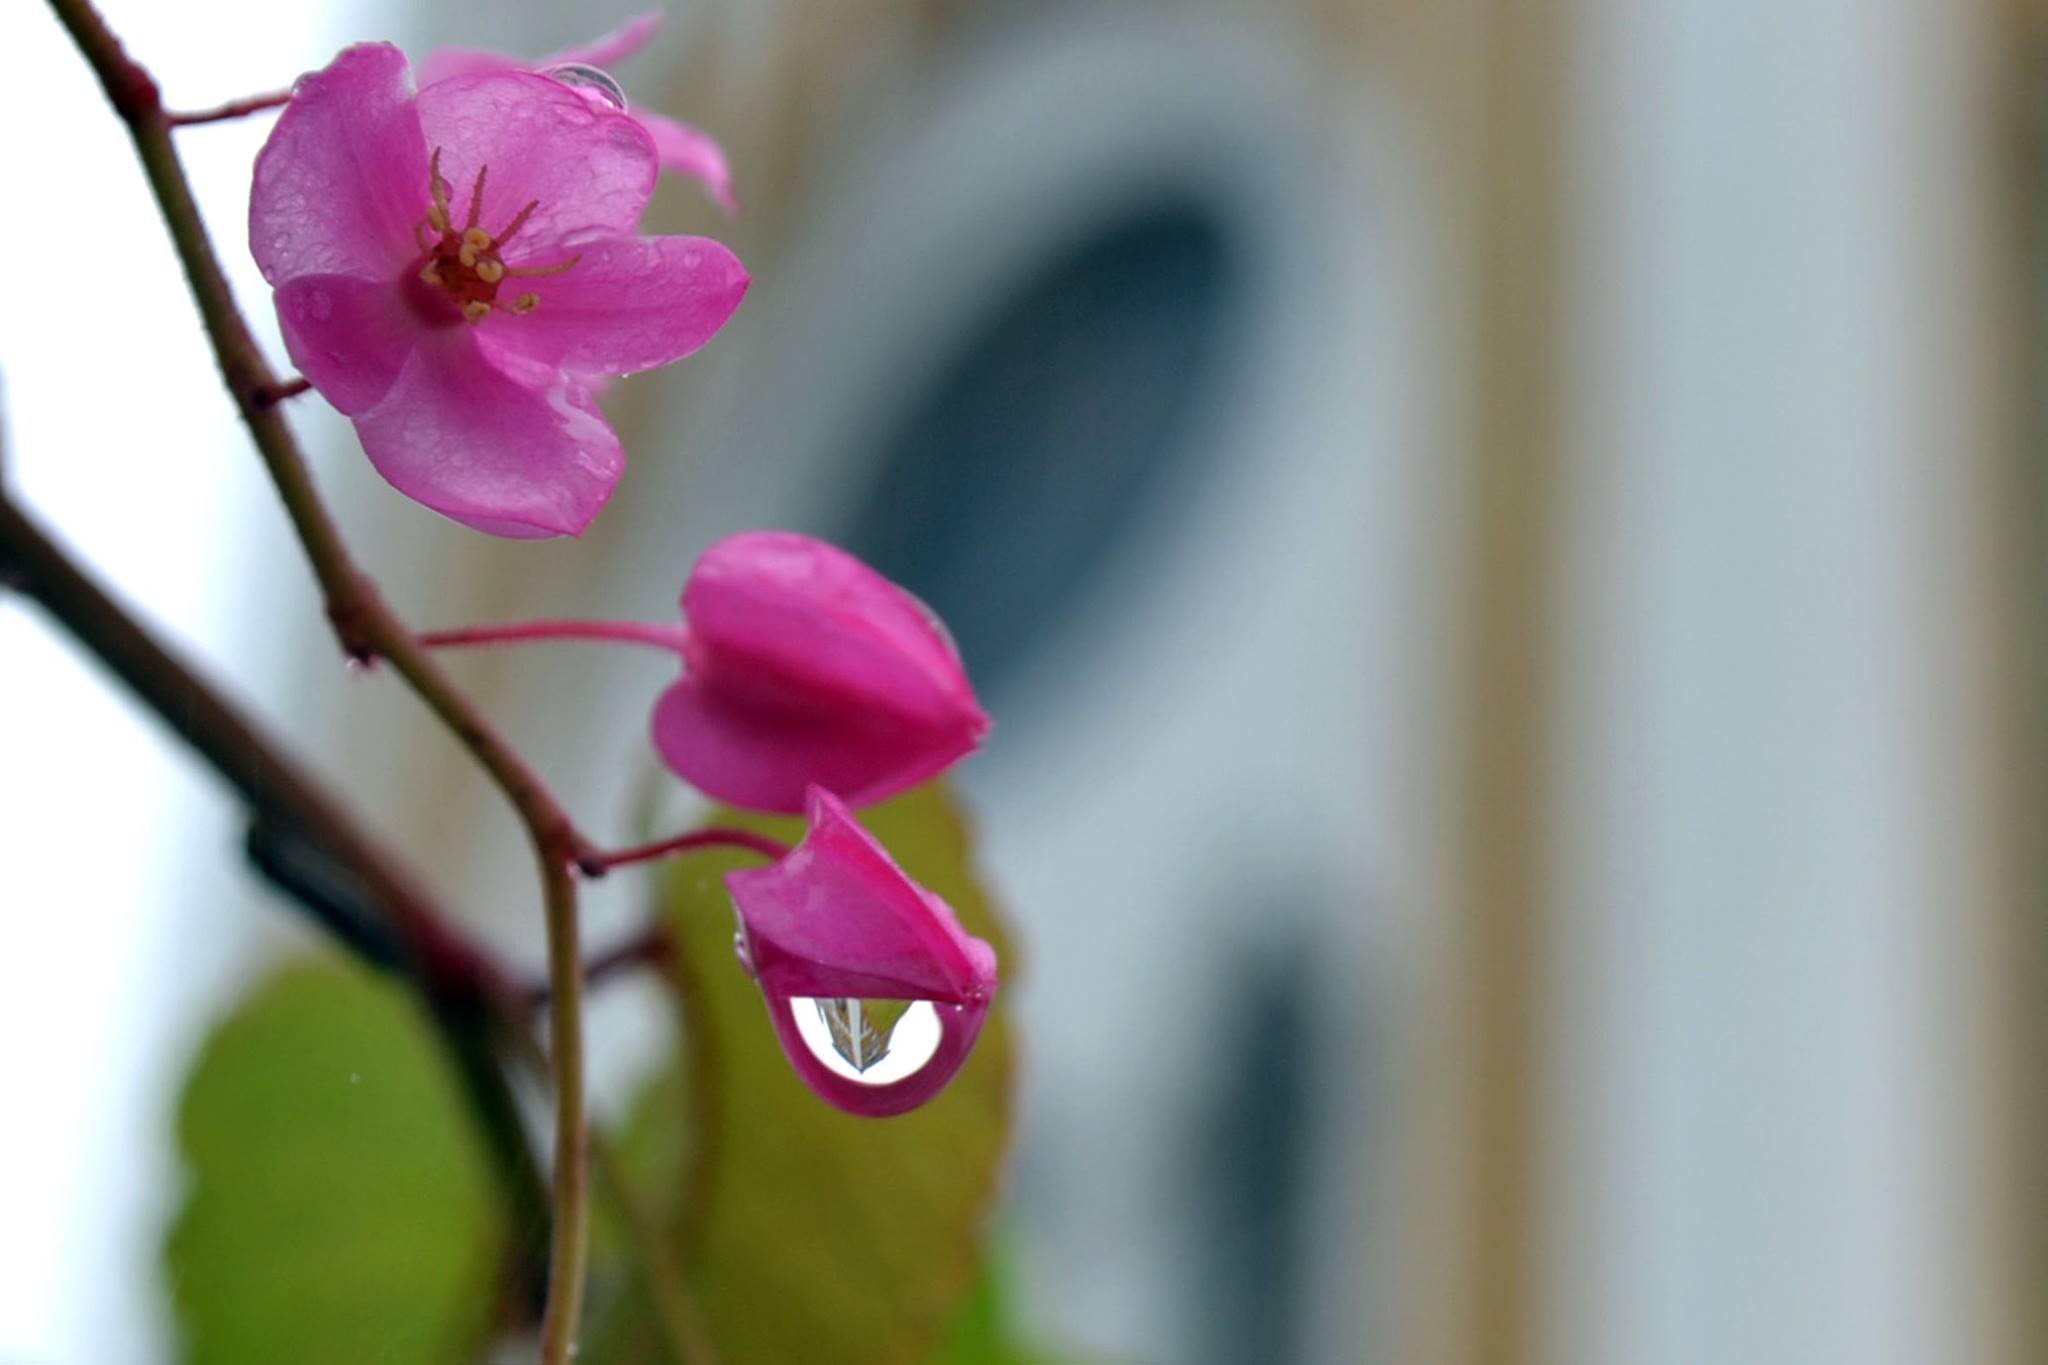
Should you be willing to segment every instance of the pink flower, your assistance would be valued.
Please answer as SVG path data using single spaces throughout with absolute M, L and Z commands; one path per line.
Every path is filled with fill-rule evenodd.
M 964 932 L 946 903 L 911 880 L 830 792 L 814 786 L 806 794 L 807 834 L 799 845 L 770 867 L 732 872 L 725 877 L 739 919 L 738 952 L 763 993 L 777 1038 L 802 1079 L 826 1101 L 854 1115 L 877 1117 L 902 1113 L 932 1099 L 952 1080 L 972 1050 L 998 987 L 996 957 L 989 944 Z M 828 1067 L 804 1038 L 794 1011 L 817 1008 L 813 1001 L 849 1002 L 861 1000 L 931 1001 L 940 1028 L 936 1048 L 922 1067 L 899 1079 L 874 1085 Z
M 806 536 L 755 530 L 713 544 L 696 563 L 681 598 L 689 629 L 681 644 L 687 672 L 656 704 L 652 736 L 663 759 L 679 775 L 712 797 L 752 809 L 793 812 L 804 807 L 806 789 L 814 783 L 840 793 L 854 806 L 872 804 L 931 778 L 975 749 L 989 728 L 949 636 L 919 601 L 846 552 Z
M 681 596 L 687 626 L 599 621 L 540 621 L 455 629 L 420 636 L 432 648 L 560 639 L 613 642 L 663 649 L 681 655 L 685 675 L 658 699 L 650 726 L 655 747 L 671 770 L 713 798 L 750 809 L 790 813 L 805 809 L 806 790 L 814 784 L 839 792 L 855 807 L 875 803 L 932 778 L 975 749 L 990 728 L 951 639 L 923 603 L 844 551 L 804 535 L 754 530 L 719 540 L 698 559 Z
M 519 538 L 581 533 L 607 500 L 623 469 L 623 452 L 591 396 L 596 381 L 669 363 L 701 347 L 735 311 L 749 283 L 745 270 L 723 245 L 698 237 L 640 237 L 633 232 L 658 175 L 654 143 L 642 125 L 543 75 L 511 71 L 452 77 L 414 93 L 405 56 L 385 44 L 353 47 L 300 81 L 257 161 L 249 222 L 252 251 L 271 285 L 287 349 L 307 380 L 354 423 L 371 462 L 402 493 L 476 529 Z
M 585 66 L 605 68 L 639 50 L 651 39 L 663 20 L 659 12 L 642 15 L 588 44 L 563 50 L 530 63 L 511 55 L 482 49 L 442 48 L 429 53 L 420 63 L 420 79 L 424 86 L 459 75 L 518 70 L 544 71 L 557 66 Z M 728 163 L 717 143 L 700 130 L 658 114 L 636 110 L 629 115 L 648 130 L 659 153 L 661 166 L 698 181 L 727 213 L 737 212 Z

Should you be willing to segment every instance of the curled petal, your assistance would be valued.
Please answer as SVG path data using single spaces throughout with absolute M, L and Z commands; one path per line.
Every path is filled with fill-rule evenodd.
M 954 644 L 920 601 L 853 556 L 825 542 L 795 533 L 768 530 L 738 533 L 715 543 L 700 557 L 686 585 L 681 604 L 707 657 L 691 662 L 714 674 L 727 664 L 746 671 L 734 681 L 759 681 L 782 693 L 794 689 L 920 720 L 971 721 L 978 732 L 987 722 L 974 700 Z
M 375 406 L 387 395 L 418 341 L 418 325 L 393 281 L 368 281 L 345 275 L 306 275 L 288 280 L 275 291 L 275 302 L 285 345 L 293 362 L 319 393 L 344 414 L 354 416 Z
M 651 137 L 634 119 L 595 104 L 556 80 L 530 72 L 498 71 L 456 77 L 427 86 L 418 95 L 417 106 L 427 145 L 441 149 L 441 171 L 453 187 L 452 202 L 463 209 L 477 176 L 486 170 L 480 228 L 501 235 L 530 202 L 536 206 L 504 253 L 508 264 L 550 264 L 558 243 L 568 236 L 629 233 L 652 194 L 659 167 Z
M 715 799 L 748 809 L 790 813 L 801 810 L 806 787 L 812 783 L 831 785 L 856 806 L 871 805 L 932 778 L 973 749 L 974 741 L 965 730 L 944 730 L 937 735 L 883 712 L 844 707 L 826 711 L 801 706 L 754 705 L 691 674 L 670 687 L 657 702 L 651 725 L 652 740 L 665 763 L 684 780 Z
M 741 923 L 752 971 L 765 993 L 786 997 L 858 997 L 927 1000 L 942 1004 L 986 1003 L 997 987 L 994 949 L 964 931 L 944 901 L 915 883 L 833 794 L 814 785 L 807 794 L 805 811 L 810 827 L 801 844 L 771 866 L 730 872 L 725 878 Z
M 456 327 L 427 335 L 413 350 L 383 401 L 355 419 L 359 435 L 372 464 L 402 493 L 455 520 L 491 534 L 523 538 L 581 534 L 609 497 L 624 467 L 623 450 L 584 386 L 576 377 L 501 351 L 470 328 Z
M 731 872 L 725 878 L 738 916 L 742 957 L 762 991 L 778 1041 L 800 1076 L 815 1093 L 846 1112 L 874 1117 L 903 1113 L 931 1099 L 948 1084 L 968 1058 L 998 987 L 994 949 L 964 931 L 946 903 L 914 882 L 832 794 L 814 786 L 806 796 L 810 828 L 801 844 L 768 868 Z M 916 1071 L 893 1082 L 873 1083 L 848 1077 L 827 1068 L 803 1037 L 791 1009 L 794 1000 L 859 998 L 927 1001 L 936 1013 L 940 1034 L 936 1050 Z
M 664 759 L 678 774 L 713 796 L 759 809 L 785 811 L 799 809 L 807 784 L 824 784 L 858 805 L 873 803 L 927 779 L 973 750 L 989 728 L 954 647 L 920 602 L 851 555 L 807 536 L 761 530 L 728 537 L 708 549 L 692 571 L 681 601 L 690 628 L 685 648 L 687 674 L 656 706 L 653 737 Z
M 540 362 L 601 374 L 627 374 L 664 365 L 689 354 L 708 342 L 736 310 L 748 288 L 749 276 L 735 256 L 721 244 L 705 237 L 614 237 L 563 245 L 574 256 L 575 267 L 561 274 L 518 282 L 539 301 L 533 311 L 523 316 L 495 316 L 489 322 L 497 343 Z
M 707 134 L 689 125 L 662 115 L 636 111 L 633 116 L 647 129 L 654 141 L 662 169 L 679 173 L 700 183 L 719 206 L 728 214 L 738 213 L 739 206 L 734 194 L 729 164 L 721 146 Z
M 389 44 L 366 44 L 347 49 L 326 68 L 301 79 L 256 162 L 250 212 L 250 247 L 265 278 L 275 285 L 305 274 L 345 274 L 367 279 L 387 279 L 404 267 L 413 252 L 412 227 L 428 207 L 427 149 L 404 55 Z

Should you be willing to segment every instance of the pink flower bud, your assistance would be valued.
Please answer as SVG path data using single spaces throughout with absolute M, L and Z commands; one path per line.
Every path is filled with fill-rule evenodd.
M 778 1040 L 803 1081 L 829 1103 L 856 1116 L 879 1117 L 903 1113 L 934 1098 L 965 1064 L 998 987 L 996 956 L 989 944 L 964 932 L 946 903 L 911 880 L 831 792 L 812 786 L 805 797 L 810 829 L 801 843 L 770 867 L 732 872 L 725 877 L 738 914 L 738 955 L 761 988 Z M 915 1001 L 910 1010 L 929 1009 L 936 1018 L 937 1040 L 926 1060 L 906 1075 L 869 1081 L 862 1073 L 885 1057 L 894 1040 L 864 1025 L 860 1011 L 870 1002 Z M 830 1018 L 833 1044 L 822 1048 L 805 1037 L 805 1023 L 821 1034 Z M 839 1066 L 827 1058 L 834 1046 L 852 1066 Z M 908 1033 L 912 1015 L 906 1012 L 896 1033 Z
M 869 805 L 927 780 L 975 749 L 989 728 L 949 636 L 918 600 L 842 550 L 796 533 L 758 531 L 734 535 L 713 545 L 697 563 L 683 591 L 685 676 L 659 699 L 652 721 L 653 740 L 666 763 L 683 778 L 715 798 L 748 808 L 784 812 L 804 810 L 806 789 L 813 784 L 841 793 L 851 806 Z

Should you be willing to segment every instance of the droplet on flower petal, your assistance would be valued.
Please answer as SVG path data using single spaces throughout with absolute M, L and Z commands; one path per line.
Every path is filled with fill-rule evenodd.
M 890 1117 L 918 1108 L 941 1093 L 967 1062 L 987 1017 L 989 1001 L 966 1003 L 767 995 L 766 1004 L 778 1043 L 803 1082 L 818 1096 L 844 1112 L 861 1117 Z
M 890 1084 L 912 1076 L 930 1062 L 941 1038 L 939 1018 L 931 1001 L 791 997 L 787 1002 L 803 1042 L 814 1057 L 845 1078 L 872 1085 Z
M 567 62 L 548 67 L 542 73 L 576 90 L 587 97 L 598 98 L 620 113 L 627 110 L 627 98 L 621 85 L 609 73 L 598 67 L 582 62 Z

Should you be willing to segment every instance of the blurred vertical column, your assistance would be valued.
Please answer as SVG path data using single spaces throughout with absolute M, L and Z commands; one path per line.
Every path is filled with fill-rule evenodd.
M 1568 6 L 1563 0 L 1379 0 L 1363 9 L 1370 61 L 1402 103 L 1436 241 L 1432 325 L 1442 331 L 1445 409 L 1431 422 L 1452 472 L 1460 528 L 1431 611 L 1448 618 L 1455 644 L 1438 745 L 1451 799 L 1442 835 L 1444 907 L 1438 988 L 1426 993 L 1410 1108 L 1408 1157 L 1396 1167 L 1399 1244 L 1392 1336 L 1401 1359 L 1495 1365 L 1538 1358 L 1544 1284 L 1539 1269 L 1546 1021 L 1551 1011 L 1553 805 L 1549 788 L 1556 694 L 1560 490 L 1567 476 L 1563 372 L 1565 142 Z
M 1679 0 L 1659 6 L 1584 0 L 1573 74 L 1574 213 L 1569 244 L 1574 465 L 1560 538 L 1569 553 L 1558 715 L 1552 1062 L 1541 1258 L 1550 1269 L 1539 1354 L 1571 1362 L 2035 1361 L 2041 1358 L 2037 1056 L 2040 1010 L 2039 596 L 2041 520 L 2028 385 L 2036 382 L 2038 134 L 2022 123 L 2039 83 L 2010 6 L 1934 0 Z

